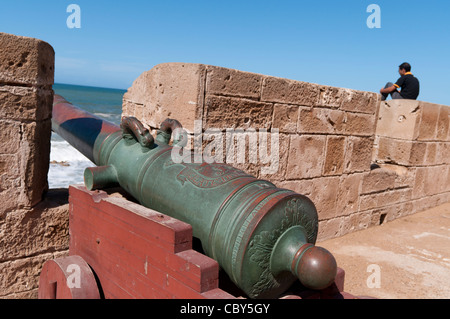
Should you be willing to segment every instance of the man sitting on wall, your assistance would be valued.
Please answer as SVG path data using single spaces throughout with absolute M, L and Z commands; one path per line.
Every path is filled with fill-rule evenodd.
M 382 95 L 382 101 L 386 100 L 386 99 L 390 93 L 392 99 L 409 99 L 416 100 L 419 94 L 419 82 L 417 78 L 412 75 L 411 70 L 411 64 L 404 62 L 399 67 L 399 71 L 400 77 L 395 84 L 388 82 L 385 87 L 380 90 L 380 92 Z M 396 89 L 401 88 L 400 92 Z

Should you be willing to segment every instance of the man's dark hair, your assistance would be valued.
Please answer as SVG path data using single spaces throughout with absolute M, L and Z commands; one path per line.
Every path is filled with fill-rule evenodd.
M 403 63 L 399 66 L 399 69 L 403 69 L 407 72 L 410 72 L 411 70 L 411 65 L 409 63 L 405 62 Z

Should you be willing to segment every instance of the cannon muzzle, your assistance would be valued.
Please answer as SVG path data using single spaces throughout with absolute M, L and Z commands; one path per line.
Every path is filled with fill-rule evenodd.
M 53 109 L 52 129 L 98 166 L 93 168 L 86 168 L 84 176 L 86 187 L 91 190 L 118 184 L 144 206 L 188 223 L 192 226 L 194 236 L 200 240 L 205 254 L 216 260 L 229 276 L 231 280 L 251 298 L 275 298 L 287 290 L 297 279 L 307 288 L 320 290 L 333 284 L 337 271 L 335 258 L 326 249 L 314 246 L 318 230 L 318 218 L 316 208 L 310 199 L 290 190 L 278 188 L 269 181 L 260 180 L 242 171 L 224 163 L 193 163 L 191 152 L 182 161 L 174 160 L 174 154 L 179 154 L 183 138 L 175 138 L 173 144 L 169 145 L 172 133 L 182 128 L 178 121 L 169 119 L 163 122 L 154 139 L 150 132 L 134 117 L 122 118 L 121 127 L 115 125 L 77 108 L 56 94 Z

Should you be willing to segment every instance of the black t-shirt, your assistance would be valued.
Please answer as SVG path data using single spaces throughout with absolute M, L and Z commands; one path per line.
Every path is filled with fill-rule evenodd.
M 419 82 L 417 78 L 413 76 L 411 72 L 407 72 L 406 74 L 400 77 L 397 81 L 395 85 L 397 88 L 401 88 L 400 95 L 405 99 L 413 99 L 413 100 L 417 99 L 417 98 L 419 94 Z

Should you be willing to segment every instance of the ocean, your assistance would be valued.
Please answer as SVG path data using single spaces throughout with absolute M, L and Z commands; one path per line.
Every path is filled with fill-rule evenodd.
M 91 87 L 63 84 L 54 84 L 53 89 L 55 93 L 64 97 L 67 101 L 80 108 L 118 125 L 120 124 L 122 109 L 122 98 L 126 90 Z M 92 162 L 61 138 L 56 133 L 52 132 L 51 141 L 50 166 L 48 176 L 49 188 L 66 188 L 71 184 L 78 184 L 83 183 L 83 175 L 85 168 L 95 166 Z

